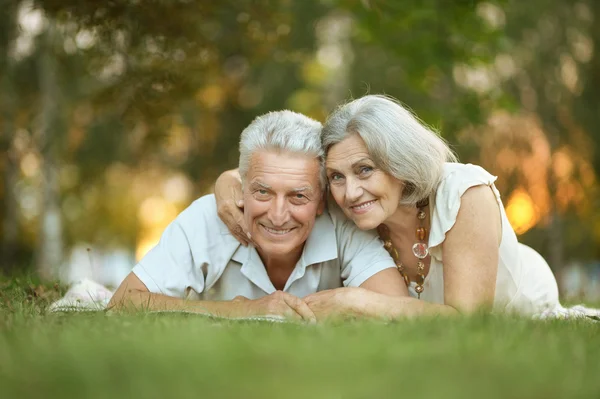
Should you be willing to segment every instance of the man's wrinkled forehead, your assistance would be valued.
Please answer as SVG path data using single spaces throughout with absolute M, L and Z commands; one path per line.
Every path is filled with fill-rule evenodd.
M 318 159 L 304 154 L 299 154 L 276 150 L 262 150 L 254 153 L 251 158 L 247 174 L 241 179 L 244 186 L 250 185 L 255 186 L 258 184 L 265 188 L 272 188 L 272 184 L 269 181 L 277 180 L 289 183 L 296 183 L 296 185 L 292 184 L 291 190 L 300 191 L 319 191 L 319 178 L 320 164 Z

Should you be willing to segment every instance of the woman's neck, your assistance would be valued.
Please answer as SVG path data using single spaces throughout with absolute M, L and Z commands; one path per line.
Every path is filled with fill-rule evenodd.
M 417 221 L 417 215 L 418 209 L 414 206 L 404 206 L 400 205 L 398 208 L 384 223 L 388 228 L 392 236 L 405 236 L 407 235 L 414 236 L 415 228 Z

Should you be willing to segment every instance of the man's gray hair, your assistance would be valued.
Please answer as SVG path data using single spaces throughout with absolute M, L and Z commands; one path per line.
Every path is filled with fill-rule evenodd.
M 379 168 L 401 181 L 405 183 L 401 205 L 415 205 L 419 200 L 429 197 L 437 188 L 442 178 L 444 162 L 457 162 L 456 156 L 441 137 L 423 124 L 418 118 L 394 99 L 383 95 L 367 95 L 339 107 L 328 118 L 323 128 L 322 141 L 324 150 L 327 151 L 333 146 L 352 134 L 358 134 L 365 143 L 370 156 Z
M 239 150 L 240 151 L 239 172 L 243 183 L 247 175 L 252 155 L 258 151 L 284 151 L 313 157 L 319 161 L 319 180 L 321 192 L 326 189 L 326 180 L 324 158 L 325 154 L 321 144 L 321 138 L 322 124 L 304 115 L 287 110 L 266 113 L 254 119 L 252 123 L 245 128 L 241 135 Z

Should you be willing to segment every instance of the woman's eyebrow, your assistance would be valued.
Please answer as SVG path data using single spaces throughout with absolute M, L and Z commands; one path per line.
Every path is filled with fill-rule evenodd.
M 364 157 L 355 161 L 350 165 L 352 168 L 361 163 L 368 162 L 373 163 L 372 159 L 371 159 L 368 157 Z M 334 167 L 326 167 L 326 172 L 338 172 L 338 169 Z
M 364 161 L 370 162 L 374 162 L 368 157 L 364 157 L 352 163 L 352 167 L 356 166 L 358 164 L 366 162 Z

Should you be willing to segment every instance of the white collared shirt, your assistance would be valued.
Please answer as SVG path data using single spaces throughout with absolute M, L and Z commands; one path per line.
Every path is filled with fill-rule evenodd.
M 244 247 L 231 234 L 225 225 L 218 217 L 214 195 L 207 195 L 195 201 L 174 220 L 164 231 L 158 244 L 134 267 L 133 271 L 151 292 L 176 297 L 209 300 L 230 300 L 239 295 L 252 299 L 263 297 L 276 291 L 256 250 L 253 246 Z M 323 290 L 347 286 L 358 286 L 377 273 L 385 269 L 396 267 L 374 231 L 361 231 L 337 209 L 333 209 L 318 216 L 303 249 L 302 254 L 284 287 L 284 291 L 299 297 Z

